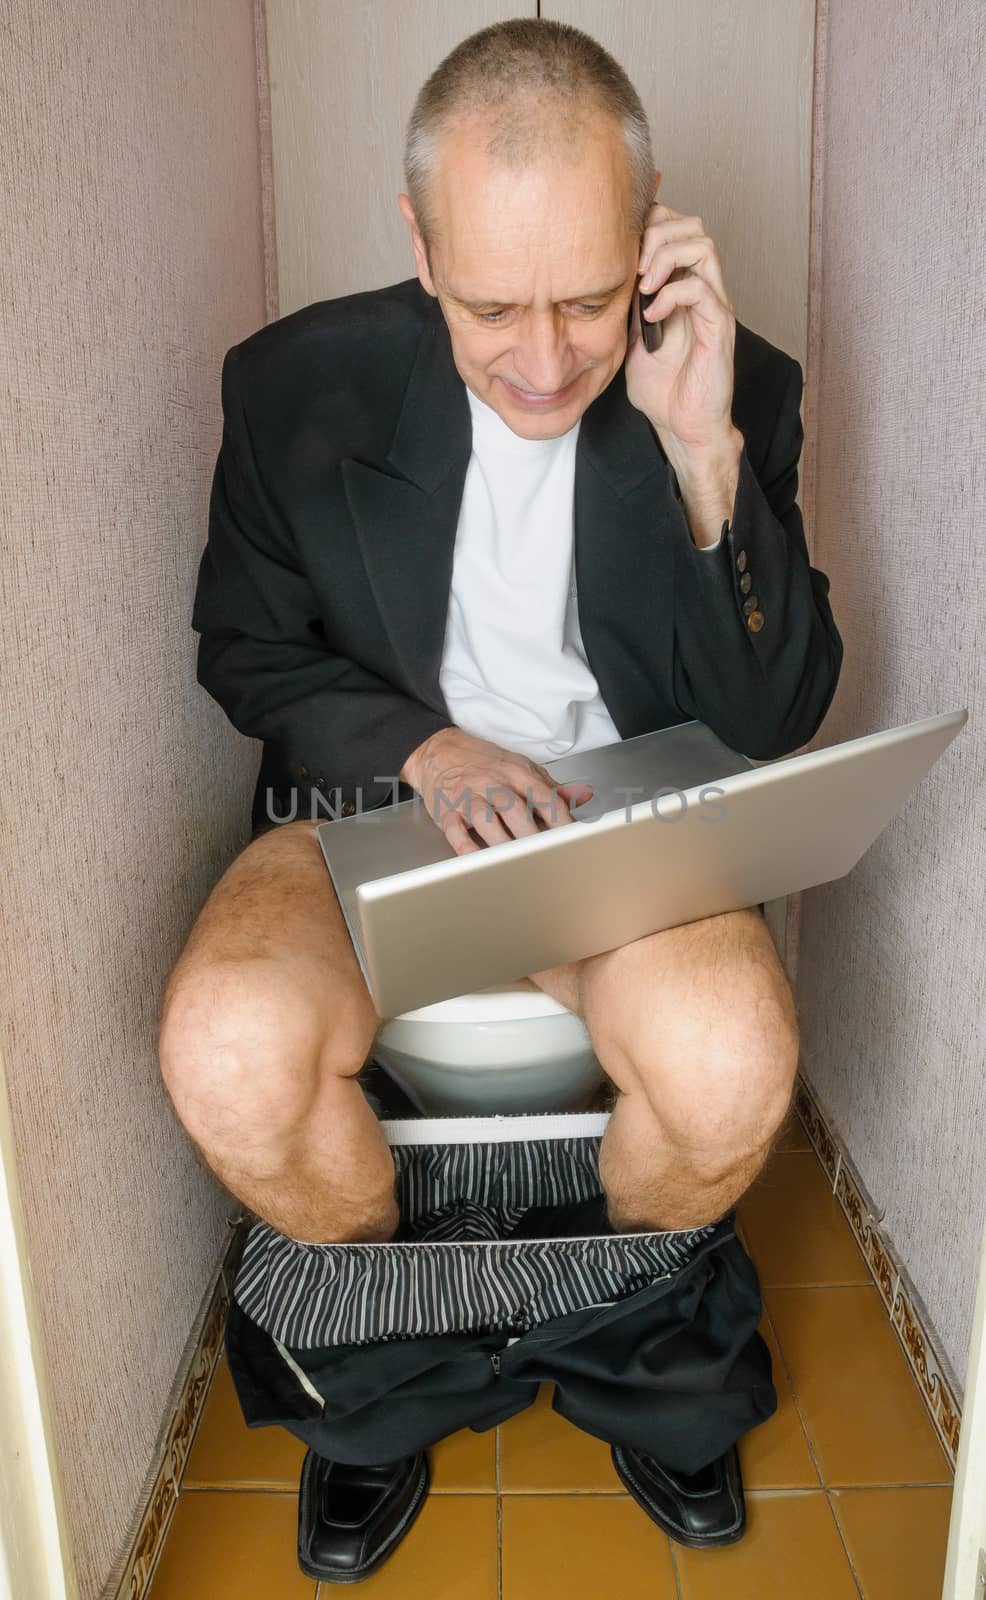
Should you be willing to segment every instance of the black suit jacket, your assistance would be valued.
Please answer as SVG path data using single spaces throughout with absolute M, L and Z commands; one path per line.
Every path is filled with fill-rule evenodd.
M 267 789 L 280 816 L 295 790 L 299 816 L 370 807 L 413 792 L 395 778 L 411 750 L 452 719 L 438 683 L 456 529 L 471 444 L 471 417 L 439 303 L 414 280 L 311 305 L 260 330 L 227 353 L 221 374 L 224 427 L 192 615 L 199 635 L 198 678 L 240 732 L 265 741 L 253 808 L 254 831 L 270 823 Z M 623 738 L 696 718 L 752 759 L 776 758 L 805 744 L 819 728 L 837 686 L 843 648 L 828 601 L 829 579 L 810 566 L 795 492 L 803 437 L 799 409 L 803 380 L 799 363 L 737 323 L 733 420 L 744 438 L 732 526 L 712 551 L 695 546 L 669 462 L 649 421 L 628 401 L 622 368 L 583 414 L 575 458 L 574 531 L 579 618 L 585 649 L 608 711 Z M 764 621 L 752 632 L 743 610 L 751 595 Z

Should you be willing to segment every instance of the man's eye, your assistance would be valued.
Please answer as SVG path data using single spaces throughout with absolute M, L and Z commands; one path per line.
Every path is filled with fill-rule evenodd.
M 479 319 L 486 322 L 495 324 L 507 314 L 504 310 L 494 312 L 484 313 L 478 313 Z M 600 304 L 575 303 L 578 310 L 592 314 L 602 310 L 604 306 Z

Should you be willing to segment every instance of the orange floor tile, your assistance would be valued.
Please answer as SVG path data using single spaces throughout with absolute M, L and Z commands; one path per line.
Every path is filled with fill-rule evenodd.
M 502 1600 L 605 1600 L 609 1595 L 655 1600 L 676 1600 L 674 1565 L 668 1537 L 644 1516 L 629 1496 L 531 1495 L 503 1499 L 502 1546 Z
M 844 1536 L 846 1547 L 861 1582 L 866 1600 L 936 1600 L 942 1592 L 952 1492 L 947 1486 L 893 1489 L 837 1490 L 832 1495 L 833 1507 Z
M 790 1385 L 785 1374 L 773 1328 L 765 1316 L 760 1330 L 771 1352 L 774 1384 L 778 1399 L 778 1408 L 771 1418 L 745 1435 L 738 1443 L 744 1485 L 747 1490 L 816 1489 L 820 1486 L 820 1478 L 812 1457 Z
M 246 1428 L 224 1353 L 216 1367 L 205 1412 L 186 1465 L 183 1481 L 184 1489 L 208 1487 L 297 1489 L 305 1448 L 304 1443 L 281 1427 Z
M 765 1300 L 823 1482 L 832 1487 L 947 1483 L 951 1477 L 950 1468 L 875 1287 L 766 1289 Z
M 812 1152 L 777 1152 L 737 1207 L 737 1218 L 748 1250 L 755 1260 L 763 1288 L 786 1285 L 870 1284 L 872 1279 L 863 1256 L 857 1247 L 826 1173 Z
M 297 1567 L 297 1485 L 305 1447 L 283 1428 L 246 1429 L 224 1356 L 219 1361 L 183 1479 L 179 1500 L 150 1591 L 153 1600 L 324 1600 L 342 1590 L 377 1600 L 593 1600 L 612 1592 L 639 1600 L 878 1600 L 928 1600 L 942 1589 L 952 1474 L 905 1359 L 826 1177 L 796 1119 L 789 1123 L 763 1176 L 739 1207 L 739 1229 L 762 1278 L 765 1308 L 761 1331 L 771 1352 L 778 1405 L 773 1417 L 739 1441 L 749 1525 L 737 1546 L 697 1553 L 670 1542 L 628 1495 L 613 1469 L 608 1446 L 576 1428 L 552 1409 L 552 1386 L 544 1384 L 533 1406 L 485 1435 L 466 1429 L 431 1450 L 432 1491 L 418 1520 L 381 1571 L 357 1586 L 318 1584 Z
M 503 1494 L 544 1492 L 567 1493 L 626 1494 L 614 1469 L 608 1445 L 574 1426 L 552 1409 L 553 1385 L 541 1384 L 537 1401 L 500 1428 L 500 1487 Z
M 314 1600 L 317 1582 L 301 1573 L 296 1560 L 297 1494 L 247 1491 L 182 1491 L 151 1589 L 155 1600 L 272 1600 Z

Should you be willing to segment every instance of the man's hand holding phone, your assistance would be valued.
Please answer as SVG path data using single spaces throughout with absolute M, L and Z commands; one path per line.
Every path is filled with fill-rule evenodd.
M 573 821 L 570 808 L 591 799 L 592 787 L 583 783 L 557 784 L 541 765 L 453 726 L 432 734 L 407 759 L 398 776 L 418 792 L 432 818 L 458 855 L 543 831 L 543 827 L 551 827 Z
M 688 458 L 698 459 L 738 443 L 731 417 L 734 380 L 735 315 L 725 287 L 717 248 L 699 217 L 686 216 L 656 201 L 652 202 L 638 260 L 639 281 L 635 295 L 640 309 L 632 318 L 625 368 L 628 399 L 651 421 L 673 465 Z M 648 351 L 639 329 L 658 320 L 663 328 L 659 348 Z

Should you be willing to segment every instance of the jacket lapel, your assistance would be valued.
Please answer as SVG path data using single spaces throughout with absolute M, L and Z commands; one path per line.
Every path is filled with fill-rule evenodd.
M 621 370 L 583 415 L 576 456 L 574 501 L 575 555 L 580 625 L 586 654 L 608 708 L 623 738 L 682 718 L 670 698 L 673 601 L 672 517 L 675 513 L 666 458 L 646 418 L 628 400 Z M 384 470 L 349 457 L 341 462 L 343 480 L 374 598 L 412 692 L 424 703 L 448 715 L 439 682 L 456 531 L 471 448 L 471 421 L 465 387 L 454 364 L 447 327 L 439 304 L 433 298 Z
M 471 421 L 465 387 L 454 365 L 448 331 L 438 302 L 432 299 L 386 463 L 391 473 L 351 458 L 341 461 L 343 480 L 374 598 L 412 692 L 424 703 L 448 716 L 448 710 L 439 683 L 456 530 L 471 447 Z
M 668 460 L 647 418 L 628 401 L 622 368 L 583 415 L 577 448 L 574 503 L 574 540 L 579 622 L 586 654 L 609 712 L 623 738 L 682 721 L 672 696 L 673 609 L 675 517 L 682 515 L 675 505 Z

